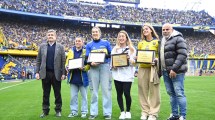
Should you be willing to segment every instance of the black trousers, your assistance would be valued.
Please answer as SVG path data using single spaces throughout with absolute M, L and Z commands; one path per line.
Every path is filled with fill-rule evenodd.
M 53 87 L 55 99 L 55 111 L 57 112 L 61 112 L 62 105 L 61 90 L 61 81 L 57 81 L 57 79 L 55 77 L 54 72 L 46 71 L 46 78 L 44 79 L 42 79 L 43 96 L 43 100 L 42 107 L 44 113 L 47 114 L 48 114 L 50 110 L 49 105 L 50 107 L 50 99 L 49 101 L 50 96 L 51 86 Z
M 131 103 L 132 101 L 130 93 L 131 89 L 132 82 L 122 82 L 114 80 L 116 90 L 117 94 L 117 101 L 121 111 L 122 113 L 124 110 L 123 100 L 123 96 L 122 96 L 123 94 L 123 92 L 126 100 L 126 111 L 129 112 L 130 112 Z

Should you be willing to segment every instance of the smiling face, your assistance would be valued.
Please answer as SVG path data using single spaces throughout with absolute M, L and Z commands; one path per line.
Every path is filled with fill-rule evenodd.
M 99 40 L 101 36 L 101 32 L 99 28 L 98 27 L 94 27 L 93 29 L 92 27 L 92 38 L 95 40 Z
M 76 48 L 81 48 L 83 45 L 83 40 L 80 38 L 76 38 L 75 40 L 75 44 Z
M 56 32 L 55 31 L 51 31 L 47 33 L 47 36 L 48 42 L 55 42 L 56 40 Z
M 172 34 L 173 30 L 172 26 L 169 24 L 164 24 L 162 28 L 162 35 L 166 38 L 167 38 Z
M 118 35 L 117 39 L 119 44 L 122 45 L 126 45 L 127 39 L 126 34 L 121 32 L 118 34 Z
M 152 29 L 151 31 L 150 27 L 147 26 L 143 26 L 142 30 L 143 28 L 142 32 L 144 33 L 142 33 L 145 37 L 150 36 L 152 36 Z

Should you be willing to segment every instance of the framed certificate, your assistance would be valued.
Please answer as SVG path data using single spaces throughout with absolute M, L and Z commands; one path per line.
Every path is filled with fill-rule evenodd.
M 89 54 L 87 62 L 89 63 L 92 62 L 100 63 L 104 63 L 105 59 L 105 52 L 93 52 L 89 53 Z
M 137 56 L 136 63 L 145 63 L 152 64 L 153 61 L 155 57 L 155 51 L 151 50 L 138 50 L 137 52 Z
M 117 67 L 125 67 L 129 65 L 129 64 L 127 56 L 129 54 L 125 53 L 121 53 L 123 54 L 114 54 L 110 57 L 112 57 L 112 66 Z
M 80 68 L 84 67 L 84 58 L 80 57 L 82 58 L 70 59 L 69 58 L 68 67 L 69 70 L 74 69 Z

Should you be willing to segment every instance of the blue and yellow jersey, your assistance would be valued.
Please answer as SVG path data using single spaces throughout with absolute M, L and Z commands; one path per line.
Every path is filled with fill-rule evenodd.
M 138 50 L 154 50 L 155 52 L 155 57 L 158 58 L 159 40 L 155 39 L 151 40 L 153 41 L 149 41 L 143 40 L 138 43 Z M 151 66 L 151 64 L 140 64 L 139 67 L 146 68 L 152 67 Z
M 86 56 L 89 56 L 89 53 L 92 52 L 104 52 L 107 54 L 105 55 L 110 55 L 111 53 L 112 48 L 111 47 L 110 42 L 106 40 L 99 40 L 98 42 L 94 42 L 94 41 L 89 42 L 86 46 Z M 107 57 L 105 60 L 106 63 L 109 62 Z

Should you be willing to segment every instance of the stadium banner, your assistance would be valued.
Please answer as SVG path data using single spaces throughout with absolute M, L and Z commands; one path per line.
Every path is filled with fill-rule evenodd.
M 9 49 L 5 50 L 0 50 L 0 55 L 7 55 L 10 54 L 8 55 L 22 56 L 37 56 L 38 52 L 33 50 L 22 50 L 12 49 Z
M 182 25 L 180 24 L 172 24 L 173 27 L 180 27 Z
M 194 59 L 196 60 L 188 60 L 188 67 L 194 69 L 194 70 L 198 69 L 209 70 L 215 70 L 215 60 L 200 60 Z
M 215 61 L 215 54 L 210 55 L 208 54 L 190 54 L 188 58 L 189 59 L 214 59 Z
M 210 26 L 195 26 L 193 27 L 194 31 L 199 32 L 208 32 L 210 30 Z
M 91 19 L 87 17 L 83 17 L 71 16 L 64 16 L 64 19 L 77 20 L 82 20 L 91 21 Z
M 131 25 L 137 25 L 141 26 L 145 24 L 144 22 L 137 22 L 127 21 L 113 20 L 102 19 L 98 19 L 98 22 L 107 23 L 108 23 L 112 24 L 110 23 L 114 24 L 118 24 Z M 151 25 L 154 26 L 162 26 L 162 23 L 146 23 Z M 174 24 L 177 25 L 181 25 L 179 24 Z
M 110 2 L 114 2 L 125 3 L 136 4 L 140 4 L 140 0 L 105 0 L 103 1 Z
M 208 55 L 208 59 L 215 59 L 215 55 Z

